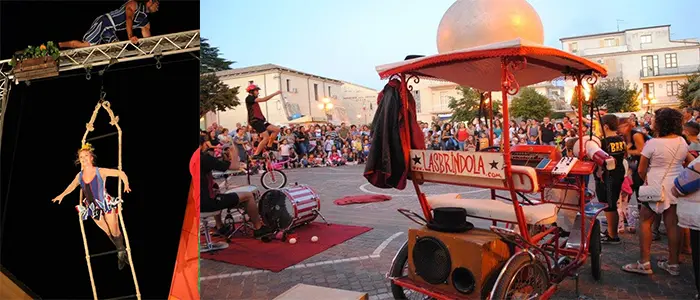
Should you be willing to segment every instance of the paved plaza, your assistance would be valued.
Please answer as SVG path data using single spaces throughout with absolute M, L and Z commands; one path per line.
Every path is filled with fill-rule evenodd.
M 253 269 L 209 260 L 201 260 L 200 270 L 202 299 L 272 299 L 299 283 L 363 292 L 367 292 L 371 299 L 391 299 L 390 285 L 385 276 L 390 266 L 392 258 L 407 238 L 407 228 L 419 226 L 397 213 L 397 208 L 407 208 L 419 213 L 420 209 L 412 184 L 402 191 L 377 189 L 368 184 L 362 174 L 364 165 L 332 168 L 295 169 L 286 171 L 290 183 L 308 184 L 317 191 L 322 201 L 321 211 L 329 222 L 340 224 L 368 226 L 374 229 L 356 237 L 278 273 Z M 620 269 L 622 265 L 638 260 L 639 244 L 635 235 L 623 234 L 623 245 L 603 245 L 603 281 L 595 282 L 592 278 L 588 262 L 580 271 L 579 293 L 589 299 L 690 299 L 695 295 L 690 255 L 682 255 L 681 275 L 674 277 L 657 268 L 654 263 L 655 275 L 645 276 L 624 273 Z M 422 190 L 428 195 L 448 193 L 461 193 L 463 197 L 486 199 L 490 194 L 488 190 L 425 183 Z M 333 205 L 334 200 L 346 195 L 385 194 L 392 196 L 392 200 L 384 202 L 344 206 Z M 554 299 L 576 299 L 576 290 L 574 280 L 565 280 L 560 286 Z M 665 255 L 666 243 L 664 239 L 655 243 L 652 249 L 652 255 Z M 488 222 L 471 220 L 477 227 L 488 226 Z M 237 177 L 229 182 L 243 184 L 246 177 Z M 253 183 L 259 185 L 259 177 L 252 178 Z

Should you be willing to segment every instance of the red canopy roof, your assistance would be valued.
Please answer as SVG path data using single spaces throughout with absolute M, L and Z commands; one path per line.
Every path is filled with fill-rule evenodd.
M 484 91 L 501 91 L 501 58 L 506 57 L 524 57 L 527 62 L 525 68 L 512 72 L 520 86 L 525 86 L 555 79 L 570 71 L 577 73 L 596 73 L 602 77 L 607 77 L 607 71 L 605 67 L 589 60 L 551 47 L 540 45 L 519 39 L 502 42 L 413 59 L 379 66 L 375 69 L 383 80 L 394 74 L 413 74 L 423 78 L 441 79 Z

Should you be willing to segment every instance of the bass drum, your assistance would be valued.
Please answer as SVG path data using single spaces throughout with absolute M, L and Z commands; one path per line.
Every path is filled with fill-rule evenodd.
M 273 230 L 287 230 L 307 224 L 313 221 L 318 215 L 317 211 L 320 211 L 320 199 L 316 193 L 309 187 L 305 185 L 299 185 L 292 187 L 269 190 L 263 193 L 258 204 L 260 215 L 264 223 Z

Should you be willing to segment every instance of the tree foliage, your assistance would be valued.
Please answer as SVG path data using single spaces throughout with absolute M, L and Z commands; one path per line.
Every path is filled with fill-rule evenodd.
M 521 89 L 519 95 L 512 100 L 509 107 L 512 116 L 524 118 L 532 118 L 540 120 L 551 115 L 552 109 L 549 99 L 545 96 L 540 94 L 534 88 L 526 87 Z
M 683 108 L 689 107 L 694 108 L 700 108 L 700 73 L 695 74 L 691 75 L 687 78 L 687 82 L 680 84 L 680 88 L 678 98 L 680 101 L 680 107 Z
M 628 81 L 618 77 L 600 81 L 592 90 L 590 94 L 591 103 L 595 103 L 598 108 L 605 108 L 609 113 L 626 112 L 637 112 L 640 108 L 640 104 L 638 99 L 641 92 L 636 85 L 633 85 Z M 572 105 L 576 110 L 578 107 L 578 100 L 575 96 L 572 100 Z M 585 112 L 590 112 L 590 106 L 588 103 L 584 103 L 583 108 Z
M 240 105 L 240 101 L 237 97 L 238 91 L 240 87 L 231 88 L 224 84 L 214 72 L 218 71 L 231 69 L 230 65 L 235 63 L 220 57 L 219 49 L 210 45 L 205 38 L 202 38 L 200 44 L 200 74 L 202 74 L 200 80 L 200 118 L 209 112 L 218 111 L 224 111 Z
M 600 82 L 594 89 L 594 93 L 592 93 L 591 98 L 598 106 L 606 108 L 608 112 L 612 113 L 623 112 L 634 112 L 640 110 L 640 104 L 638 99 L 640 92 L 636 84 L 632 86 L 629 81 L 623 79 L 618 77 Z
M 461 96 L 461 99 L 451 98 L 448 107 L 452 112 L 452 116 L 451 120 L 454 122 L 469 122 L 478 117 L 479 113 L 480 97 L 480 92 L 470 87 L 461 86 L 457 88 Z M 493 103 L 493 111 L 494 115 L 500 113 L 501 101 L 495 100 Z M 484 104 L 482 115 L 482 117 L 487 117 L 486 113 L 488 107 Z
M 225 60 L 219 52 L 218 47 L 214 47 L 209 44 L 207 38 L 202 38 L 200 44 L 200 73 L 207 73 L 231 69 L 230 65 L 236 62 Z
M 239 87 L 229 88 L 227 85 L 220 81 L 217 75 L 210 73 L 201 76 L 200 83 L 200 117 L 203 117 L 207 113 L 213 111 L 224 111 L 240 105 L 240 102 L 237 96 Z

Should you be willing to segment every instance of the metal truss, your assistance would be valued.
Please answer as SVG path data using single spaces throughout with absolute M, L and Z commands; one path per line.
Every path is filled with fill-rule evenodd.
M 93 67 L 115 63 L 132 61 L 151 58 L 155 58 L 160 63 L 159 59 L 163 56 L 192 52 L 198 52 L 200 48 L 200 30 L 194 30 L 163 35 L 139 39 L 137 46 L 129 41 L 124 41 L 82 48 L 61 51 L 59 62 L 59 72 L 81 69 L 89 70 Z M 0 138 L 2 134 L 2 124 L 7 101 L 9 97 L 11 82 L 19 83 L 15 80 L 12 68 L 9 64 L 11 59 L 0 60 L 0 98 L 2 110 L 0 114 Z
M 109 64 L 114 59 L 118 62 L 124 62 L 176 54 L 199 51 L 200 49 L 200 30 L 182 32 L 140 39 L 138 45 L 126 41 L 75 49 L 61 51 L 59 62 L 59 72 L 80 69 L 88 69 L 92 67 Z M 9 74 L 10 79 L 14 79 L 9 65 L 10 59 L 0 60 L 0 71 Z

